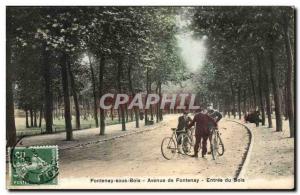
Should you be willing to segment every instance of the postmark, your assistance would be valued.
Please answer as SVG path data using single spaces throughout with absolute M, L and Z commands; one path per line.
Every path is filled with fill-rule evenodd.
M 11 184 L 16 186 L 29 185 L 57 185 L 58 165 L 58 146 L 30 146 L 28 147 L 15 147 L 10 150 L 11 154 L 10 156 L 11 158 Z

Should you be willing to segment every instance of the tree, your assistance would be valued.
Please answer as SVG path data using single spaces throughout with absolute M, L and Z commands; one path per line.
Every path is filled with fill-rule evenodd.
M 93 97 L 94 109 L 93 107 L 94 111 L 94 118 L 96 127 L 99 127 L 98 120 L 98 110 L 97 112 L 98 106 L 98 98 L 96 88 L 96 82 L 94 70 L 92 63 L 90 54 L 87 54 L 88 56 L 89 63 L 91 75 L 92 86 L 93 90 Z
M 293 20 L 294 11 L 290 8 L 287 8 L 289 9 L 283 11 L 282 16 L 283 20 L 282 22 L 284 37 L 286 54 L 287 58 L 287 71 L 286 75 L 287 81 L 286 80 L 287 98 L 287 106 L 289 121 L 290 133 L 290 137 L 294 137 L 295 135 L 295 129 L 294 108 L 294 97 L 293 90 L 294 92 L 293 81 L 293 76 L 294 56 L 292 50 L 291 40 L 290 35 L 289 29 L 291 25 L 290 20 L 294 21 Z
M 12 69 L 13 69 L 11 61 L 11 41 L 9 37 L 7 37 L 6 56 L 7 61 L 6 62 L 7 66 L 6 79 L 6 138 L 7 144 L 6 142 L 7 147 L 9 147 L 13 146 L 16 142 L 16 131 L 14 113 L 13 91 L 12 86 L 13 88 L 12 77 Z M 7 32 L 11 32 L 10 20 L 11 19 L 8 19 Z M 9 35 L 9 33 L 6 34 Z
M 232 85 L 228 82 L 237 77 L 236 83 L 241 83 L 242 90 L 251 90 L 247 97 L 243 98 L 245 111 L 249 108 L 256 109 L 256 97 L 258 93 L 259 98 L 260 110 L 264 119 L 264 99 L 265 99 L 268 122 L 269 127 L 272 127 L 271 113 L 272 102 L 270 99 L 270 94 L 274 98 L 276 122 L 276 131 L 282 130 L 281 107 L 288 104 L 289 108 L 293 107 L 288 98 L 285 103 L 280 96 L 282 88 L 291 89 L 292 69 L 292 65 L 286 70 L 284 60 L 288 61 L 288 64 L 293 64 L 288 40 L 294 40 L 291 38 L 287 39 L 291 33 L 293 26 L 290 22 L 293 18 L 293 9 L 286 7 L 249 7 L 245 8 L 241 7 L 199 7 L 194 10 L 191 27 L 195 32 L 195 36 L 207 36 L 209 51 L 207 58 L 208 63 L 215 68 L 215 71 L 207 75 L 203 74 L 201 75 L 207 77 L 213 77 L 214 79 L 201 78 L 201 90 L 210 91 L 211 97 L 217 94 L 218 99 L 222 99 L 224 108 L 230 101 L 234 109 L 234 98 L 228 101 L 229 92 L 221 89 Z M 223 82 L 217 85 L 212 82 L 221 78 Z M 287 96 L 292 99 L 291 93 L 287 91 Z M 286 55 L 282 55 L 284 50 L 282 46 L 285 46 Z M 272 83 L 272 92 L 268 89 Z M 202 69 L 209 68 L 205 65 Z M 241 73 L 239 67 L 244 70 Z M 290 128 L 292 136 L 293 130 Z M 290 124 L 293 123 L 291 118 Z M 248 62 L 244 61 L 248 58 Z

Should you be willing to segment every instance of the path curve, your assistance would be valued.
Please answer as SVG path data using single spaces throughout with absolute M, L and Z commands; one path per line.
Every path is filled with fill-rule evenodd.
M 247 131 L 248 132 L 249 140 L 246 152 L 244 153 L 241 164 L 240 165 L 237 170 L 235 178 L 244 178 L 250 159 L 253 146 L 254 141 L 254 137 L 252 132 L 250 128 L 247 127 L 247 126 L 240 122 L 234 120 L 226 119 L 228 121 L 236 123 L 244 127 Z

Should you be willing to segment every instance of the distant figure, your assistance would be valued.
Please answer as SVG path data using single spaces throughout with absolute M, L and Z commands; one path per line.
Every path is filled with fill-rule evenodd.
M 252 111 L 254 112 L 250 112 L 250 113 L 245 115 L 244 117 L 246 124 L 247 122 L 254 123 L 255 123 L 257 127 L 259 126 L 259 122 L 263 121 L 259 118 L 260 114 L 259 111 Z
M 217 128 L 217 123 L 214 121 L 215 120 L 206 114 L 200 112 L 202 111 L 200 109 L 197 114 L 194 117 L 194 118 L 188 126 L 188 128 L 190 128 L 195 125 L 196 127 L 195 133 L 196 141 L 194 148 L 194 155 L 191 157 L 198 157 L 198 154 L 199 144 L 201 144 L 201 139 L 202 141 L 202 157 L 204 157 L 206 155 L 207 151 L 207 140 L 210 134 L 209 128 L 209 124 L 213 124 L 215 128 L 216 126 Z

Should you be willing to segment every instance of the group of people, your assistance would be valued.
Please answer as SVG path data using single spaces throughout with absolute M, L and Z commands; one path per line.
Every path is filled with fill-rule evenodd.
M 184 130 L 190 129 L 193 126 L 195 126 L 195 133 L 196 141 L 194 147 L 194 155 L 191 156 L 194 157 L 198 157 L 199 146 L 200 146 L 202 140 L 202 158 L 203 156 L 204 158 L 207 153 L 207 142 L 208 138 L 211 142 L 211 130 L 212 128 L 216 128 L 218 127 L 218 123 L 222 118 L 222 114 L 219 112 L 213 109 L 208 108 L 210 109 L 204 110 L 198 110 L 194 116 L 193 120 L 187 115 L 190 114 L 186 111 L 183 112 L 183 115 L 178 118 L 178 122 L 177 131 L 178 131 L 177 136 Z

